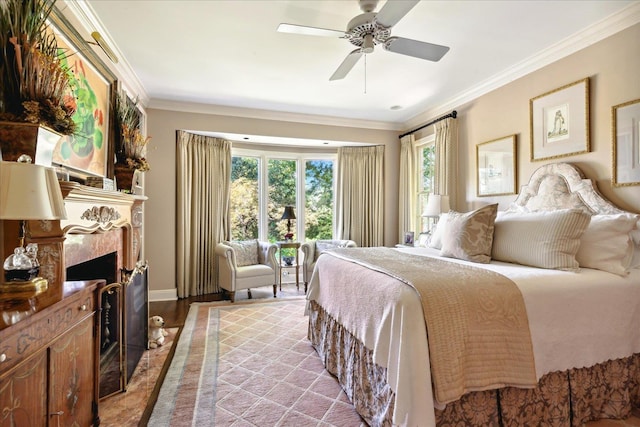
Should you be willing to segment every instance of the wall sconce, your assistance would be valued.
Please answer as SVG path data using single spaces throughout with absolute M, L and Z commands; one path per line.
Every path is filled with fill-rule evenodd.
M 288 232 L 284 236 L 286 241 L 291 240 L 292 240 L 293 236 L 293 234 L 291 231 L 291 220 L 296 218 L 293 206 L 285 206 L 285 207 L 281 220 L 287 220 L 287 228 Z
M 31 157 L 22 155 L 18 162 L 0 162 L 0 220 L 19 220 L 19 245 L 12 254 L 5 261 L 5 283 L 0 286 L 0 291 L 21 291 L 46 289 L 47 284 L 46 279 L 34 276 L 39 270 L 33 244 L 28 254 L 25 248 L 26 226 L 26 220 L 51 220 L 66 219 L 66 214 L 64 202 L 56 174 L 54 169 L 38 165 L 31 164 Z

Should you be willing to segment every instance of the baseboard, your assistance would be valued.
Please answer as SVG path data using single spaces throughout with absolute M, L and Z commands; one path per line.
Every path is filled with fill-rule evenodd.
M 162 290 L 149 290 L 149 302 L 160 301 L 168 301 L 177 300 L 177 289 L 166 289 Z

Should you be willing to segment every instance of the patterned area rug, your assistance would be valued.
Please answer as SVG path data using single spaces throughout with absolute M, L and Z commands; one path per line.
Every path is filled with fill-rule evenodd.
M 325 370 L 317 354 L 307 339 L 308 318 L 304 314 L 304 297 L 265 301 L 226 303 L 199 303 L 191 306 L 172 361 L 162 386 L 148 425 L 153 426 L 280 426 L 362 426 L 366 425 L 357 414 L 335 378 Z

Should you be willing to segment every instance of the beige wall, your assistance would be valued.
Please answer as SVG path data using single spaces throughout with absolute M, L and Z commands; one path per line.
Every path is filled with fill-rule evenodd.
M 368 144 L 385 145 L 385 245 L 391 246 L 397 242 L 397 229 L 398 181 L 399 147 L 398 132 L 278 121 L 170 111 L 154 109 L 148 109 L 148 133 L 152 138 L 147 155 L 152 169 L 145 173 L 145 192 L 148 197 L 145 207 L 145 253 L 152 270 L 150 284 L 151 291 L 156 291 L 155 296 L 159 295 L 157 291 L 170 291 L 175 289 L 175 191 L 176 169 L 175 164 L 176 130 L 205 131 L 298 138 L 361 142 Z
M 590 116 L 591 152 L 555 160 L 575 163 L 591 178 L 595 180 L 601 192 L 621 208 L 640 212 L 640 186 L 614 188 L 611 184 L 611 148 L 611 107 L 640 97 L 640 23 L 609 38 L 506 85 L 458 108 L 459 145 L 459 183 L 457 204 L 460 210 L 471 209 L 485 204 L 498 202 L 504 210 L 516 196 L 476 197 L 476 179 L 475 148 L 476 144 L 513 134 L 517 135 L 518 186 L 523 185 L 535 169 L 546 162 L 530 162 L 529 113 L 529 99 L 586 77 L 590 77 Z M 146 256 L 152 267 L 151 291 L 175 290 L 175 131 L 179 129 L 318 139 L 361 141 L 365 143 L 385 145 L 385 207 L 385 244 L 390 247 L 397 242 L 397 224 L 399 144 L 396 132 L 221 116 L 148 109 L 148 132 L 153 138 L 148 156 L 153 168 L 145 177 L 146 193 L 149 199 L 146 205 Z
M 611 183 L 612 167 L 611 107 L 640 97 L 640 23 L 615 35 L 528 75 L 458 108 L 460 152 L 459 164 L 462 187 L 458 189 L 458 207 L 470 209 L 489 203 L 500 202 L 500 209 L 505 209 L 516 196 L 490 197 L 476 197 L 476 169 L 475 160 L 477 144 L 512 134 L 517 134 L 517 150 L 518 186 L 525 184 L 534 170 L 546 163 L 565 162 L 575 163 L 590 178 L 594 179 L 603 194 L 621 208 L 640 213 L 640 186 L 613 187 Z M 529 99 L 586 77 L 590 78 L 590 114 L 591 152 L 547 161 L 530 162 Z

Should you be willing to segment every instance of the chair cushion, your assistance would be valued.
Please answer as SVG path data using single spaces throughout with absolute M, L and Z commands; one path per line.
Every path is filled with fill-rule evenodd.
M 274 276 L 275 272 L 272 268 L 266 265 L 262 264 L 257 264 L 253 265 L 250 265 L 237 268 L 236 273 L 236 277 L 240 279 L 245 278 L 255 277 L 262 276 Z
M 227 242 L 227 244 L 233 248 L 235 253 L 236 259 L 236 265 L 239 267 L 251 265 L 258 264 L 258 240 L 250 240 L 246 241 L 235 241 Z

